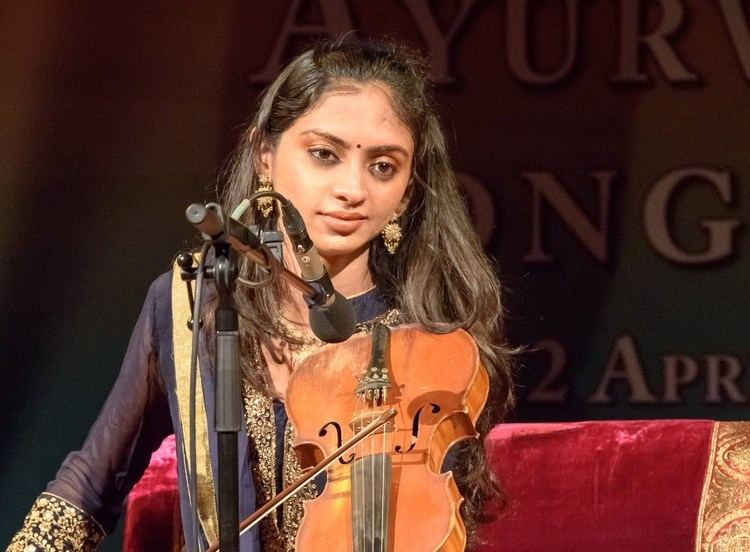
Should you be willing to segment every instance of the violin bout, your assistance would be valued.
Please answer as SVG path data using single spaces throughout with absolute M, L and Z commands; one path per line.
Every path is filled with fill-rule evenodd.
M 346 453 L 328 468 L 326 485 L 321 494 L 305 504 L 305 513 L 297 535 L 296 550 L 300 552 L 407 552 L 459 551 L 465 549 L 466 531 L 458 509 L 462 501 L 451 472 L 439 473 L 448 449 L 457 441 L 478 436 L 474 426 L 488 397 L 488 377 L 480 361 L 477 345 L 468 333 L 460 329 L 446 334 L 431 334 L 411 325 L 388 329 L 376 327 L 371 334 L 357 334 L 342 344 L 326 345 L 306 359 L 292 374 L 286 396 L 286 410 L 295 430 L 295 447 L 303 469 L 316 464 L 386 409 L 394 408 L 398 414 L 385 427 L 362 440 L 352 452 Z

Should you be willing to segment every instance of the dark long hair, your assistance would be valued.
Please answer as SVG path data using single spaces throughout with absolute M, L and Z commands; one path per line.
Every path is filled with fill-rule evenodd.
M 490 399 L 478 423 L 479 439 L 464 442 L 453 472 L 464 499 L 462 514 L 470 535 L 482 515 L 485 498 L 501 496 L 485 461 L 484 438 L 493 423 L 503 418 L 514 403 L 509 350 L 502 329 L 501 286 L 471 224 L 448 159 L 445 139 L 433 104 L 425 62 L 419 55 L 398 44 L 343 40 L 321 43 L 292 60 L 264 93 L 260 106 L 243 137 L 227 173 L 227 181 L 221 199 L 227 211 L 257 190 L 259 153 L 263 144 L 276 146 L 282 134 L 301 116 L 315 107 L 327 91 L 343 83 L 383 85 L 388 91 L 392 107 L 411 133 L 415 146 L 411 178 L 413 190 L 406 212 L 401 217 L 403 239 L 395 256 L 388 253 L 379 238 L 370 243 L 369 266 L 374 282 L 401 314 L 404 323 L 414 323 L 431 332 L 444 333 L 460 327 L 470 332 L 476 342 L 490 378 Z M 279 326 L 277 303 L 287 292 L 281 284 L 258 290 L 241 289 L 237 295 L 244 346 L 242 357 L 248 383 L 260 391 L 267 392 L 266 375 L 250 368 L 257 365 L 259 344 L 284 333 Z M 257 223 L 261 220 L 252 208 L 247 210 L 245 223 Z M 244 276 L 249 279 L 261 277 L 254 268 L 243 268 Z M 206 315 L 208 331 L 212 322 Z

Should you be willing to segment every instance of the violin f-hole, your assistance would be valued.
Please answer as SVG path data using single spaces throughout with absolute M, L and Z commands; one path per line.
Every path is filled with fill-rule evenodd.
M 421 414 L 425 406 L 430 405 L 432 414 L 437 414 L 441 410 L 440 406 L 434 403 L 429 403 L 420 407 L 415 414 L 412 423 L 412 430 L 411 439 L 409 447 L 405 450 L 399 444 L 394 447 L 395 452 L 402 454 L 410 452 L 416 445 L 418 438 L 420 424 Z
M 325 437 L 328 432 L 327 427 L 331 426 L 335 429 L 336 433 L 336 448 L 340 448 L 343 443 L 341 425 L 334 421 L 330 421 L 319 429 L 319 437 Z M 355 458 L 355 454 L 351 453 L 347 459 L 339 458 L 339 462 L 343 464 L 348 464 L 352 462 Z

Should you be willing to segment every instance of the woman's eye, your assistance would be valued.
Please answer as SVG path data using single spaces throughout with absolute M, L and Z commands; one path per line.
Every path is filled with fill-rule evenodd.
M 371 169 L 376 176 L 383 178 L 388 178 L 392 176 L 395 172 L 395 167 L 390 163 L 380 161 L 382 162 L 377 162 L 371 165 Z
M 310 154 L 317 160 L 325 164 L 329 164 L 338 160 L 335 153 L 330 150 L 323 148 L 318 148 L 310 150 Z

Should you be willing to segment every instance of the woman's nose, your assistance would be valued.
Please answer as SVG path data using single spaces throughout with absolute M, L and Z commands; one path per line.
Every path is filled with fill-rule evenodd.
M 365 168 L 353 166 L 346 171 L 342 171 L 338 174 L 332 188 L 332 193 L 336 199 L 340 200 L 355 206 L 360 204 L 366 199 L 366 180 L 367 174 Z

